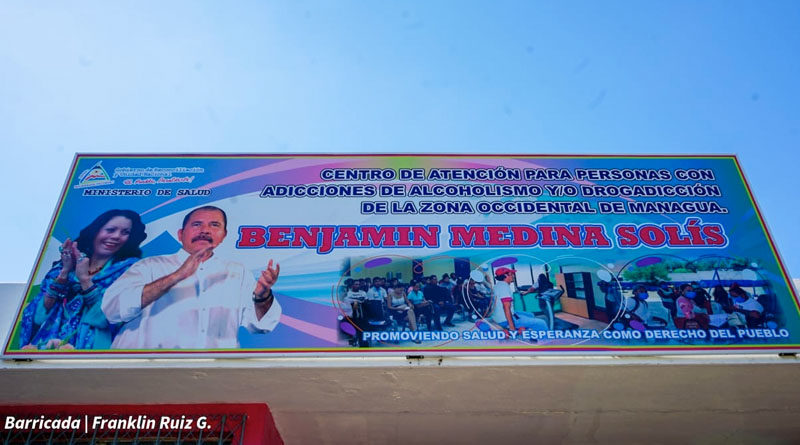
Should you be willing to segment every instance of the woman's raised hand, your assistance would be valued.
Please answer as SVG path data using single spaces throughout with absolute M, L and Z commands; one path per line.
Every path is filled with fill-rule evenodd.
M 75 266 L 75 258 L 73 250 L 74 245 L 74 250 L 77 250 L 77 245 L 68 237 L 63 244 L 59 248 L 60 253 L 61 257 L 62 269 L 59 277 L 63 279 L 67 278 L 69 272 L 73 270 Z
M 84 282 L 91 282 L 91 277 L 89 271 L 90 259 L 84 253 L 79 251 L 77 247 L 77 243 L 72 243 L 71 250 L 75 263 L 75 272 L 76 276 L 81 283 L 84 284 Z

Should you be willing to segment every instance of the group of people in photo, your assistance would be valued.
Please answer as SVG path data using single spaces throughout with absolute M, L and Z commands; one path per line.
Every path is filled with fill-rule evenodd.
M 710 288 L 710 292 L 697 281 L 685 283 L 662 282 L 654 288 L 663 309 L 658 308 L 651 295 L 652 287 L 642 284 L 635 285 L 628 296 L 620 300 L 620 287 L 618 283 L 601 283 L 601 288 L 606 294 L 607 313 L 614 314 L 611 318 L 616 325 L 640 330 L 650 328 L 699 329 L 724 328 L 752 328 L 762 326 L 767 315 L 764 305 L 755 297 L 736 282 L 731 283 L 727 288 L 721 284 L 717 284 Z M 767 293 L 760 298 L 767 299 L 771 296 Z
M 527 329 L 541 331 L 555 328 L 548 326 L 545 315 L 515 309 L 515 299 L 536 291 L 540 295 L 557 290 L 545 274 L 540 274 L 533 286 L 516 287 L 516 272 L 513 268 L 497 267 L 490 276 L 489 271 L 481 272 L 485 277 L 459 276 L 454 273 L 427 276 L 404 283 L 395 277 L 388 279 L 382 276 L 345 279 L 340 294 L 340 307 L 353 325 L 362 330 L 378 329 L 368 323 L 372 319 L 388 320 L 395 329 L 409 329 L 446 330 L 454 326 L 454 314 L 461 313 L 461 320 L 472 319 L 478 328 L 512 330 Z M 691 329 L 750 328 L 764 326 L 768 317 L 774 317 L 759 300 L 770 297 L 769 293 L 756 297 L 738 283 L 717 284 L 707 289 L 698 282 L 662 282 L 656 286 L 642 283 L 623 283 L 619 279 L 612 281 L 599 281 L 598 286 L 605 295 L 605 307 L 609 326 L 615 329 Z M 560 329 L 572 329 L 578 326 L 573 324 Z M 379 329 L 389 328 L 386 324 L 380 324 Z
M 439 331 L 454 327 L 454 315 L 460 312 L 462 320 L 470 320 L 479 324 L 488 323 L 493 327 L 501 329 L 531 329 L 544 330 L 548 329 L 546 322 L 531 312 L 515 311 L 512 302 L 514 292 L 512 288 L 515 278 L 515 270 L 505 267 L 498 267 L 492 277 L 487 270 L 480 279 L 458 276 L 455 272 L 425 276 L 402 283 L 397 277 L 389 279 L 381 276 L 345 279 L 340 294 L 340 306 L 345 316 L 362 331 L 374 328 L 369 323 L 373 318 L 393 320 L 395 326 L 415 331 L 421 328 Z M 536 285 L 520 291 L 522 295 L 537 291 L 541 292 L 554 287 L 543 273 Z
M 344 293 L 341 305 L 343 311 L 360 327 L 366 327 L 366 318 L 386 316 L 400 324 L 408 326 L 410 330 L 416 331 L 420 323 L 425 324 L 428 330 L 440 330 L 444 327 L 453 327 L 453 317 L 457 310 L 463 310 L 463 305 L 468 304 L 464 297 L 470 297 L 469 293 L 464 293 L 464 278 L 451 274 L 443 274 L 440 279 L 436 274 L 405 283 L 396 278 L 387 279 L 381 276 L 354 279 L 349 278 L 344 281 Z M 380 302 L 375 307 L 379 308 L 380 314 L 364 314 L 368 301 Z M 474 288 L 472 297 L 478 302 L 490 298 Z

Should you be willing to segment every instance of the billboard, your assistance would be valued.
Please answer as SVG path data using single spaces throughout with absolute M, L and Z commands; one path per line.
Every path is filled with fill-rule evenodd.
M 623 354 L 796 351 L 800 342 L 799 303 L 735 156 L 561 156 L 527 155 L 85 155 L 76 155 L 3 352 L 6 357 L 232 356 L 327 355 Z

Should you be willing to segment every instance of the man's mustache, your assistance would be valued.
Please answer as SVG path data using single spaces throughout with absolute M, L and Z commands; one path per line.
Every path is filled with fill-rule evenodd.
M 205 234 L 200 234 L 191 239 L 191 243 L 202 240 L 210 242 L 213 242 L 212 238 L 209 235 Z

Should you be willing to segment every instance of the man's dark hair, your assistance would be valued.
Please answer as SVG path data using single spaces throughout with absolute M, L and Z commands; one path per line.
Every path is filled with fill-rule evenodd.
M 185 216 L 183 220 L 182 226 L 183 230 L 191 217 L 195 212 L 203 210 L 212 211 L 218 211 L 222 213 L 224 224 L 224 228 L 227 232 L 227 216 L 225 211 L 215 206 L 208 205 L 196 208 L 191 211 Z

